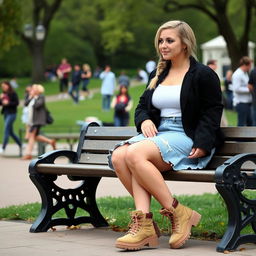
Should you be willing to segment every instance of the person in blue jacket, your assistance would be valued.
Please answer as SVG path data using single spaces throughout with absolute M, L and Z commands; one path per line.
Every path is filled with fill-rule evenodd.
M 223 108 L 221 91 L 219 78 L 214 71 L 196 60 L 196 41 L 193 31 L 189 25 L 183 21 L 169 21 L 162 25 L 158 30 L 155 37 L 155 46 L 159 59 L 157 67 L 149 76 L 149 82 L 146 89 L 140 98 L 139 103 L 135 111 L 135 124 L 139 135 L 118 144 L 110 156 L 110 164 L 114 169 L 118 177 L 134 200 L 136 210 L 131 213 L 132 219 L 127 234 L 117 239 L 115 247 L 129 250 L 140 249 L 147 245 L 154 247 L 158 245 L 158 228 L 153 220 L 153 216 L 149 209 L 152 195 L 163 206 L 159 213 L 168 217 L 172 224 L 172 232 L 169 242 L 171 248 L 181 248 L 190 235 L 191 227 L 199 223 L 201 215 L 197 212 L 181 204 L 171 193 L 161 173 L 168 170 L 179 171 L 186 169 L 202 169 L 208 164 L 217 146 L 222 144 L 222 136 L 220 130 L 220 124 Z

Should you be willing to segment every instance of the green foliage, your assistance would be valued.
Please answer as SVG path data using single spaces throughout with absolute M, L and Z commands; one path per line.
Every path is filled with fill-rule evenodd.
M 96 67 L 96 57 L 94 53 L 93 49 L 91 45 L 88 41 L 82 41 L 78 36 L 78 35 L 66 30 L 65 25 L 58 21 L 57 21 L 52 24 L 52 27 L 49 35 L 49 39 L 47 40 L 45 52 L 45 63 L 58 65 L 63 57 L 68 59 L 71 64 L 78 64 L 82 65 L 84 63 L 89 63 L 92 67 Z
M 9 50 L 12 46 L 18 43 L 18 41 L 16 35 L 16 30 L 18 30 L 20 26 L 21 18 L 21 2 L 18 0 L 4 0 L 2 4 L 0 6 L 0 55 L 4 52 Z
M 24 42 L 20 42 L 19 44 L 14 46 L 8 51 L 3 52 L 3 53 L 0 59 L 0 69 L 1 71 L 0 76 L 3 77 L 13 77 L 30 76 L 32 64 L 30 54 Z
M 122 0 L 118 1 L 110 0 L 64 0 L 61 5 L 52 21 L 45 47 L 45 65 L 57 65 L 62 57 L 67 57 L 72 64 L 88 62 L 94 68 L 98 65 L 102 66 L 108 63 L 117 68 L 131 68 L 136 69 L 140 67 L 144 68 L 147 60 L 157 58 L 154 47 L 154 36 L 159 25 L 169 20 L 178 19 L 188 22 L 194 30 L 198 44 L 198 52 L 199 60 L 201 52 L 199 46 L 203 43 L 218 35 L 219 33 L 216 23 L 200 10 L 192 8 L 186 9 L 182 8 L 178 10 L 173 8 L 168 8 L 175 2 L 179 2 L 180 5 L 198 3 L 203 7 L 207 7 L 209 11 L 215 14 L 213 0 L 202 1 L 196 0 L 173 1 L 159 0 L 154 0 L 150 1 L 144 0 L 137 1 L 133 0 Z M 21 32 L 22 26 L 33 21 L 32 13 L 33 7 L 33 1 L 29 0 L 22 0 L 22 7 L 19 0 L 5 0 L 4 4 L 9 4 L 15 14 L 13 19 L 5 19 L 4 28 L 11 27 L 7 34 L 6 32 L 2 38 L 1 33 L 3 24 L 2 17 L 6 12 L 0 12 L 0 46 L 4 39 L 6 49 L 12 49 L 8 53 L 3 55 L 0 60 L 1 75 L 18 76 L 26 75 L 30 73 L 31 65 L 31 58 L 23 44 L 12 46 L 15 38 L 14 27 Z M 245 19 L 245 12 L 244 1 L 232 0 L 228 0 L 228 16 L 232 27 L 237 36 L 241 36 L 244 28 L 243 23 Z M 256 32 L 256 20 L 253 16 L 249 39 L 254 40 L 253 36 Z M 11 40 L 6 40 L 10 36 Z M 4 48 L 0 48 L 2 53 Z M 49 4 L 53 2 L 48 0 Z

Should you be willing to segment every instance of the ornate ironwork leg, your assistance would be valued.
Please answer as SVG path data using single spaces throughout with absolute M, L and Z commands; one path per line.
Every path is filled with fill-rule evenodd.
M 244 162 L 250 160 L 255 162 L 255 155 L 247 154 L 242 154 L 233 158 L 222 165 L 216 170 L 216 187 L 220 194 L 223 198 L 226 204 L 228 212 L 228 225 L 225 233 L 221 241 L 217 247 L 217 251 L 222 252 L 226 250 L 232 251 L 236 249 L 239 245 L 246 243 L 256 243 L 256 200 L 248 199 L 242 192 L 246 189 L 256 189 L 256 173 L 251 173 L 250 176 L 241 170 L 241 167 Z M 255 234 L 248 234 L 242 235 L 241 233 L 242 229 L 250 224 Z
M 30 175 L 30 177 L 40 193 L 42 201 L 42 206 L 40 214 L 37 219 L 31 227 L 30 232 L 46 232 L 50 228 L 54 226 L 61 225 L 71 226 L 72 225 L 78 225 L 82 223 L 90 223 L 96 227 L 104 227 L 108 226 L 108 224 L 101 214 L 99 210 L 95 199 L 95 195 L 98 184 L 101 178 L 97 177 L 88 177 L 81 181 L 81 185 L 74 189 L 65 189 L 61 188 L 54 183 L 57 177 L 56 175 L 51 175 L 38 174 L 34 175 Z M 62 209 L 64 209 L 67 217 L 65 218 L 53 218 L 54 214 Z M 84 216 L 76 217 L 77 209 L 80 208 L 88 212 L 89 216 Z
M 95 197 L 97 187 L 101 177 L 77 177 L 72 179 L 81 180 L 81 185 L 74 189 L 63 189 L 56 185 L 54 181 L 57 179 L 57 175 L 37 173 L 37 164 L 44 163 L 49 163 L 54 164 L 55 159 L 61 156 L 67 157 L 71 163 L 77 162 L 79 154 L 80 155 L 85 135 L 89 126 L 98 126 L 98 123 L 91 123 L 88 125 L 84 125 L 80 136 L 78 148 L 79 153 L 68 150 L 56 150 L 45 154 L 36 159 L 31 161 L 29 168 L 30 177 L 37 188 L 40 194 L 42 202 L 41 212 L 37 219 L 31 227 L 30 232 L 45 232 L 51 227 L 59 225 L 68 225 L 66 226 L 77 225 L 83 223 L 90 223 L 96 227 L 105 227 L 109 225 L 103 217 L 98 209 Z M 77 209 L 80 208 L 87 212 L 89 216 L 84 216 L 76 217 Z M 65 211 L 66 217 L 62 218 L 54 218 L 54 215 L 62 209 Z

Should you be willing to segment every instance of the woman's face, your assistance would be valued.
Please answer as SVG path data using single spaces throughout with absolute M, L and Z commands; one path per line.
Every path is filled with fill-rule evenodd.
M 174 60 L 179 57 L 183 55 L 184 56 L 185 55 L 185 51 L 186 45 L 182 43 L 177 31 L 175 30 L 177 29 L 163 29 L 160 33 L 159 39 L 158 42 L 159 51 L 161 55 L 164 60 Z
M 2 82 L 1 87 L 3 92 L 7 92 L 9 87 L 7 84 L 3 83 Z
M 126 94 L 127 92 L 127 88 L 124 86 L 122 86 L 120 90 L 122 94 Z

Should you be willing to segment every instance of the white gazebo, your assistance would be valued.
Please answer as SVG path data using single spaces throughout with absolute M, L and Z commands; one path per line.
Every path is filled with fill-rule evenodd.
M 202 60 L 205 65 L 209 59 L 212 59 L 217 60 L 217 69 L 216 71 L 220 79 L 224 79 L 226 71 L 230 68 L 230 66 L 231 62 L 229 57 L 228 54 L 226 46 L 226 42 L 223 37 L 224 36 L 219 36 L 201 45 L 202 53 Z M 252 59 L 254 60 L 254 53 L 255 43 L 254 43 L 250 41 L 248 44 L 249 49 L 248 56 Z

